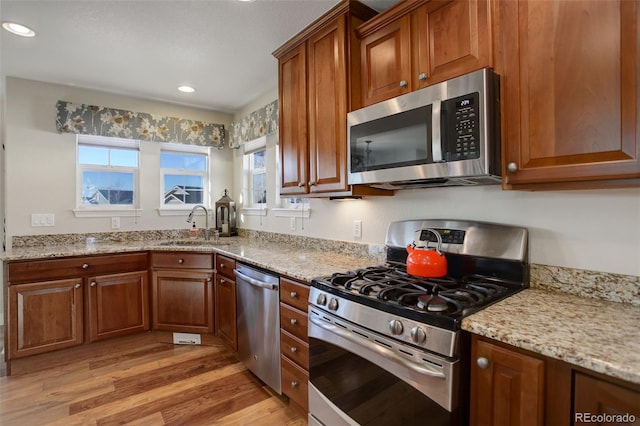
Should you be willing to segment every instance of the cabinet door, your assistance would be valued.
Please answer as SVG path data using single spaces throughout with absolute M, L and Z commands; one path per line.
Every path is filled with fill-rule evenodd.
M 149 330 L 149 304 L 147 271 L 139 271 L 137 272 L 91 277 L 89 279 L 88 306 L 89 328 L 89 338 L 91 342 L 117 336 Z
M 164 330 L 195 333 L 212 333 L 214 329 L 214 315 L 213 308 L 214 304 L 212 272 L 208 271 L 168 270 L 154 270 L 152 281 L 153 329 L 158 330 Z
M 331 25 L 327 25 L 323 30 L 311 36 L 307 43 L 308 57 L 308 72 L 309 156 L 309 192 L 347 191 L 348 187 L 346 180 L 346 152 L 347 76 L 345 17 L 340 15 Z
M 226 341 L 233 350 L 237 351 L 237 331 L 236 320 L 237 316 L 236 305 L 236 285 L 235 281 L 218 274 L 216 277 L 216 304 L 215 308 L 217 333 L 222 339 Z
M 8 358 L 13 359 L 78 345 L 83 343 L 83 287 L 81 278 L 68 279 L 13 285 L 8 287 L 8 302 L 7 306 L 9 327 L 8 332 L 9 351 Z
M 607 424 L 631 424 L 636 425 L 640 424 L 640 392 L 630 389 L 599 379 L 580 373 L 576 373 L 574 380 L 575 389 L 574 404 L 574 420 L 576 424 L 587 422 L 586 416 L 611 415 L 615 420 L 615 416 L 621 416 L 621 421 L 607 422 Z M 628 422 L 632 416 L 635 421 Z
M 418 23 L 417 38 L 417 51 L 414 55 L 417 66 L 412 75 L 415 89 L 456 77 L 482 68 L 491 66 L 491 51 L 490 0 L 454 0 L 434 10 L 435 4 L 429 3 L 416 10 Z
M 370 105 L 411 91 L 411 17 L 408 15 L 393 21 L 381 28 L 361 38 L 361 74 L 363 106 Z
M 640 8 L 637 1 L 613 0 L 579 1 L 535 1 L 520 0 L 499 2 L 501 67 L 503 134 L 505 185 L 590 181 L 640 177 L 638 130 L 638 53 L 639 35 L 638 19 Z
M 501 426 L 518 425 L 522 426 L 537 425 L 544 425 L 544 361 L 530 356 L 501 347 L 485 341 L 474 339 L 472 346 L 471 392 L 471 425 L 490 425 Z
M 308 152 L 307 117 L 306 54 L 305 43 L 301 45 L 279 59 L 279 141 L 281 160 L 281 188 L 280 193 L 284 195 L 303 194 L 308 192 Z

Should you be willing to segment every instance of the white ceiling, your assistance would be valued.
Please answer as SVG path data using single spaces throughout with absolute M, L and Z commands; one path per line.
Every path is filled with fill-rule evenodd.
M 250 2 L 228 0 L 0 0 L 0 17 L 2 21 L 14 21 L 33 28 L 37 34 L 35 38 L 21 38 L 0 29 L 1 65 L 2 75 L 80 87 L 232 113 L 277 87 L 277 61 L 270 53 L 336 4 L 339 0 L 257 0 Z M 380 11 L 390 6 L 396 0 L 363 0 L 366 4 Z M 190 84 L 197 89 L 192 95 L 177 92 L 177 85 Z

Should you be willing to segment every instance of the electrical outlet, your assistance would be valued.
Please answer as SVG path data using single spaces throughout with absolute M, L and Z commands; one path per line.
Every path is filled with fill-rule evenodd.
M 290 229 L 291 231 L 295 231 L 296 229 L 296 219 L 295 217 L 291 217 L 290 220 Z
M 120 229 L 120 217 L 111 217 L 111 229 Z
M 361 238 L 362 236 L 362 221 L 360 220 L 354 220 L 353 223 L 353 237 L 356 238 Z

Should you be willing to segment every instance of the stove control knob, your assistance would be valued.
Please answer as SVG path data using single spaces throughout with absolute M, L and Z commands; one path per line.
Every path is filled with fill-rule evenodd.
M 416 326 L 411 329 L 410 334 L 411 339 L 414 343 L 419 344 L 423 343 L 425 342 L 427 337 L 425 331 L 421 328 Z
M 392 335 L 398 335 L 402 334 L 403 330 L 403 326 L 401 322 L 398 320 L 393 319 L 389 323 L 389 330 Z
M 326 295 L 321 293 L 317 296 L 316 303 L 321 306 L 325 305 L 327 303 L 327 299 Z
M 334 298 L 331 298 L 328 305 L 329 310 L 334 310 L 335 312 L 338 308 L 339 307 L 338 300 Z

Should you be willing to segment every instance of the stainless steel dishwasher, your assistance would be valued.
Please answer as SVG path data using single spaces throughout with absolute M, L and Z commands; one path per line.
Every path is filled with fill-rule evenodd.
M 279 283 L 279 277 L 262 270 L 239 263 L 237 263 L 234 272 L 236 277 L 238 350 L 241 361 L 257 376 L 277 393 L 281 394 L 280 347 Z

